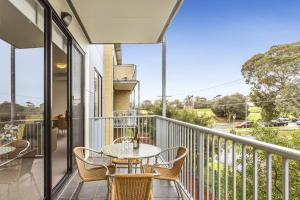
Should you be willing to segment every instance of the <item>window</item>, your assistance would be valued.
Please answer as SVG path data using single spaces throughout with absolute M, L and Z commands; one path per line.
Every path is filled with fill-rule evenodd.
M 5 145 L 7 150 L 0 152 L 0 199 L 11 199 L 34 200 L 43 199 L 44 195 L 44 116 L 44 8 L 35 0 L 29 1 L 0 1 L 0 146 Z
M 94 86 L 95 91 L 94 96 L 94 104 L 95 102 L 94 111 L 95 117 L 101 117 L 102 115 L 102 78 L 98 71 L 95 68 L 95 71 L 94 76 L 95 74 L 94 81 Z

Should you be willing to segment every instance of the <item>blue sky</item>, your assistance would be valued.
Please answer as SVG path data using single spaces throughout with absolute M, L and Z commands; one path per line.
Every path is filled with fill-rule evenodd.
M 249 1 L 239 0 L 230 0 L 226 1 L 214 0 L 205 1 L 203 0 L 185 0 L 184 4 L 167 32 L 167 94 L 172 96 L 171 99 L 182 99 L 187 95 L 192 94 L 211 98 L 219 94 L 224 95 L 239 92 L 245 94 L 249 93 L 249 86 L 246 85 L 241 74 L 241 67 L 244 62 L 252 56 L 258 53 L 267 51 L 272 45 L 300 41 L 300 1 L 294 0 L 253 0 Z M 149 99 L 152 100 L 159 98 L 156 96 L 161 95 L 161 44 L 155 45 L 123 45 L 123 63 L 135 63 L 138 67 L 138 78 L 141 82 L 141 100 Z

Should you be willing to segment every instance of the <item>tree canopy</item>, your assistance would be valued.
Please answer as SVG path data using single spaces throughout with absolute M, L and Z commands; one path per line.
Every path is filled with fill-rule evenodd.
M 242 65 L 242 72 L 247 84 L 251 85 L 251 92 L 250 96 L 252 101 L 258 106 L 262 108 L 262 118 L 267 121 L 281 113 L 299 110 L 299 107 L 296 103 L 296 108 L 294 101 L 296 101 L 299 95 L 300 71 L 300 42 L 296 43 L 272 46 L 269 51 L 255 55 Z
M 245 104 L 247 99 L 246 96 L 242 95 L 243 94 L 236 93 L 236 94 L 224 96 L 225 97 L 219 97 L 215 98 L 214 104 L 212 106 L 212 110 L 215 115 L 219 117 L 227 117 L 228 121 L 232 118 L 233 115 L 237 116 L 236 117 L 236 119 L 245 119 L 246 111 Z

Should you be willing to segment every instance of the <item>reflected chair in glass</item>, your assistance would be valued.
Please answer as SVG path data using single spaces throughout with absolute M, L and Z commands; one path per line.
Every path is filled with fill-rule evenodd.
M 33 184 L 36 189 L 37 193 L 37 194 L 41 199 L 42 197 L 40 190 L 44 188 L 39 188 L 37 182 L 33 173 L 32 172 L 32 168 L 36 154 L 36 150 L 31 150 L 27 151 L 27 148 L 24 152 L 24 150 L 20 152 L 17 156 L 0 165 L 0 184 L 4 184 L 8 185 L 8 196 L 12 187 L 11 188 L 11 184 L 16 183 L 22 178 L 22 181 L 30 181 L 25 178 L 30 178 L 30 180 Z M 29 177 L 27 176 L 25 175 L 29 175 Z
M 65 117 L 62 117 L 58 118 L 56 126 L 58 129 L 58 134 L 61 133 L 63 134 L 61 135 L 63 135 L 67 133 L 67 130 L 68 126 L 67 121 Z
M 146 173 L 144 174 L 117 174 L 113 176 L 113 180 L 111 186 L 111 200 L 152 200 L 152 188 L 153 176 L 155 176 L 151 173 Z
M 115 166 L 120 165 L 124 165 L 128 166 L 128 160 L 126 159 L 118 159 L 116 158 L 112 160 L 112 162 Z M 128 138 L 129 142 L 132 142 L 133 141 L 133 137 L 120 137 L 116 139 L 112 142 L 113 144 L 120 143 L 121 143 Z M 137 159 L 133 159 L 135 160 L 132 160 L 132 165 L 135 165 L 135 173 L 137 173 L 137 168 L 139 167 L 137 167 L 140 163 L 141 169 L 142 172 L 142 160 Z M 142 142 L 150 138 L 146 137 L 140 137 L 140 141 Z M 148 164 L 148 161 L 147 162 Z
M 102 155 L 102 153 L 88 148 L 82 147 L 77 147 L 73 149 L 73 151 L 75 156 L 78 169 L 79 177 L 80 175 L 81 180 L 79 183 L 73 196 L 77 197 L 84 182 L 88 182 L 97 181 L 107 180 L 108 182 L 108 187 L 109 185 L 109 179 L 108 175 L 116 173 L 115 172 L 115 166 L 111 164 L 111 159 Z
M 186 157 L 188 153 L 188 149 L 185 147 L 174 147 L 162 151 L 161 154 L 156 157 L 156 163 L 152 165 L 151 164 L 147 164 L 143 166 L 143 169 L 144 173 L 151 173 L 155 172 L 159 174 L 161 174 L 157 176 L 155 176 L 155 179 L 164 180 L 174 182 L 178 195 L 182 198 L 182 191 L 179 184 L 178 178 L 184 163 Z M 168 161 L 164 162 L 163 156 L 164 152 L 168 154 L 168 157 L 172 155 L 175 155 L 175 159 L 173 160 Z M 158 159 L 159 160 L 163 161 L 160 163 L 158 163 Z M 172 152 L 176 151 L 176 153 Z

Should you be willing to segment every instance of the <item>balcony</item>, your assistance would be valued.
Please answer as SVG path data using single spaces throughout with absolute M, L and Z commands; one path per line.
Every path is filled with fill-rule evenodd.
M 116 65 L 118 66 L 114 66 L 114 90 L 127 91 L 132 91 L 135 87 L 137 83 L 136 76 L 136 66 L 134 65 Z
M 185 146 L 189 149 L 189 153 L 185 161 L 184 166 L 179 177 L 180 186 L 187 199 L 266 199 L 289 199 L 290 194 L 297 195 L 295 188 L 299 188 L 299 181 L 300 157 L 300 151 L 287 148 L 228 133 L 202 127 L 180 121 L 159 116 L 119 116 L 121 117 L 101 118 L 97 118 L 93 120 L 94 131 L 90 134 L 91 148 L 99 150 L 105 143 L 105 133 L 111 132 L 114 123 L 125 121 L 135 121 L 135 127 L 123 126 L 121 130 L 114 134 L 114 138 L 120 137 L 129 134 L 133 128 L 137 132 L 142 136 L 151 138 L 146 142 L 158 146 L 162 149 L 178 146 Z M 162 181 L 155 180 L 153 191 L 154 199 L 177 199 L 174 186 Z M 87 198 L 98 197 L 106 198 L 105 183 L 94 184 L 85 184 L 77 195 Z M 75 173 L 71 182 L 65 187 L 64 192 L 59 196 L 62 198 L 70 198 L 75 193 L 76 181 L 78 182 L 78 177 Z M 174 155 L 168 154 L 161 157 L 166 160 Z M 280 179 L 281 184 L 277 183 Z

